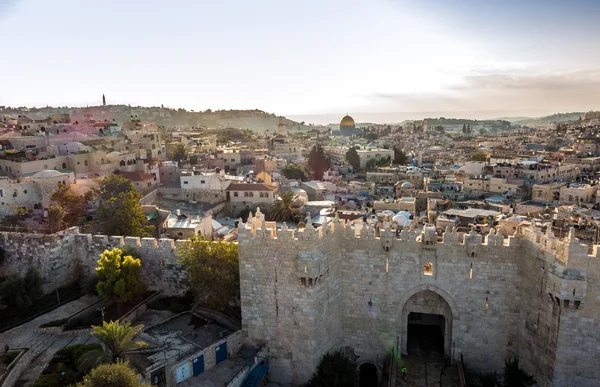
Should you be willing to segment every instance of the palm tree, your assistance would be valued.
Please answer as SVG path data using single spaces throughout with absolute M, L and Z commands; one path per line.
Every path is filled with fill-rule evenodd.
M 276 203 L 269 213 L 271 220 L 276 221 L 290 221 L 295 219 L 301 212 L 295 207 L 294 203 L 297 199 L 299 197 L 290 190 L 279 193 L 280 200 Z
M 48 208 L 48 223 L 51 232 L 58 231 L 63 223 L 63 220 L 66 214 L 63 208 L 57 205 L 54 205 Z
M 133 358 L 128 358 L 133 351 L 144 348 L 148 346 L 145 342 L 134 340 L 145 326 L 141 325 L 132 326 L 130 322 L 121 323 L 118 321 L 112 321 L 108 322 L 104 321 L 102 326 L 92 326 L 92 330 L 91 334 L 100 341 L 102 349 L 87 352 L 83 357 L 79 368 L 83 370 L 88 370 L 99 364 L 129 361 L 132 366 L 136 368 L 140 368 Z

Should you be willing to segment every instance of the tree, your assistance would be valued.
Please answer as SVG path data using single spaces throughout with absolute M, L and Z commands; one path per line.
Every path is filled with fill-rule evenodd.
M 315 373 L 304 387 L 343 387 L 356 385 L 357 375 L 357 367 L 355 362 L 339 351 L 338 351 L 324 355 L 319 364 Z
M 472 132 L 472 130 L 470 124 L 467 124 L 466 132 L 467 134 L 471 134 Z
M 0 283 L 0 297 L 6 305 L 19 308 L 24 308 L 30 306 L 37 299 L 43 295 L 42 284 L 43 282 L 39 273 L 35 268 L 30 267 L 23 278 L 15 274 L 8 277 Z
M 188 274 L 192 289 L 198 301 L 211 308 L 222 310 L 231 302 L 239 302 L 240 292 L 238 246 L 237 244 L 220 241 L 215 242 L 206 240 L 197 235 L 177 245 L 176 255 L 187 268 Z
M 402 165 L 406 164 L 407 160 L 407 156 L 406 155 L 401 148 L 394 148 L 394 163 L 397 164 Z
M 478 152 L 473 154 L 472 154 L 470 158 L 471 161 L 486 161 L 487 159 L 488 158 L 486 153 L 482 152 Z
M 97 211 L 97 219 L 99 220 L 102 231 L 107 235 L 115 235 L 136 236 L 141 237 L 148 236 L 151 231 L 154 230 L 154 226 L 146 225 L 147 221 L 146 217 L 139 202 L 139 195 L 136 191 L 132 191 L 125 193 L 121 193 L 117 196 L 102 202 Z
M 84 214 L 90 202 L 93 198 L 94 192 L 90 191 L 83 195 L 76 195 L 67 184 L 59 184 L 58 188 L 50 197 L 51 202 L 60 207 L 64 210 L 64 215 L 62 220 L 66 226 L 71 226 L 76 225 Z
M 284 176 L 288 179 L 298 180 L 305 181 L 306 179 L 305 173 L 303 168 L 301 166 L 294 164 L 289 164 L 289 165 L 282 169 L 281 171 Z
M 505 361 L 504 378 L 504 387 L 528 387 L 532 386 L 537 383 L 536 379 L 532 376 L 519 367 L 519 361 L 518 357 L 512 357 Z
M 298 197 L 293 191 L 290 190 L 279 193 L 280 200 L 275 203 L 273 207 L 269 212 L 269 218 L 273 221 L 292 221 L 300 216 L 300 212 L 298 208 L 294 206 L 294 202 Z
M 445 132 L 445 130 L 443 126 L 439 125 L 438 125 L 434 127 L 434 130 L 440 133 L 440 134 L 444 134 Z
M 134 370 L 129 367 L 127 363 L 120 362 L 113 364 L 102 364 L 92 370 L 89 374 L 85 376 L 83 381 L 77 384 L 77 387 L 152 387 L 149 383 L 140 384 L 138 375 Z
M 136 192 L 135 188 L 131 180 L 128 179 L 121 175 L 115 173 L 107 176 L 99 180 L 98 184 L 98 188 L 96 189 L 96 193 L 101 201 L 106 201 L 112 198 L 118 197 L 121 193 Z
M 365 170 L 370 171 L 374 170 L 377 165 L 377 160 L 375 159 L 371 159 L 367 161 L 366 165 Z
M 464 134 L 468 133 L 467 132 L 467 128 L 465 123 L 464 122 L 462 128 L 461 132 Z
M 96 286 L 96 292 L 106 301 L 113 299 L 118 303 L 123 303 L 129 301 L 146 290 L 147 284 L 141 279 L 141 260 L 128 255 L 123 255 L 122 250 L 115 248 L 110 251 L 106 250 L 101 254 L 96 271 L 98 278 L 98 282 Z
M 317 144 L 310 150 L 308 164 L 312 171 L 314 180 L 321 180 L 325 171 L 329 170 L 329 161 L 325 155 L 323 149 L 321 145 Z
M 353 167 L 354 171 L 359 171 L 361 168 L 359 155 L 358 155 L 356 147 L 350 147 L 346 153 L 345 158 L 346 156 L 346 161 Z
M 48 208 L 48 225 L 51 232 L 59 230 L 63 224 L 64 219 L 66 214 L 62 207 L 57 205 L 54 205 Z
M 174 147 L 173 145 L 172 153 L 172 157 L 171 157 L 174 161 L 181 162 L 186 160 L 187 158 L 187 153 L 185 149 L 185 146 L 181 143 L 177 143 Z

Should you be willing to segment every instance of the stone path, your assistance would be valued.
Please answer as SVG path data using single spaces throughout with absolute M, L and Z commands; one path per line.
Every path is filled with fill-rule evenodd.
M 443 367 L 443 362 L 424 358 L 412 357 L 402 358 L 403 363 L 407 368 L 407 382 L 403 381 L 400 369 L 398 369 L 396 381 L 396 387 L 440 387 L 440 374 Z M 441 387 L 454 387 L 459 386 L 458 369 L 454 366 L 448 366 L 445 371 L 441 381 Z
M 66 318 L 99 300 L 97 297 L 83 296 L 31 321 L 4 333 L 0 334 L 0 346 L 7 344 L 12 348 L 29 348 L 23 356 L 1 387 L 26 386 L 31 385 L 44 369 L 48 363 L 59 350 L 68 345 L 87 343 L 91 342 L 91 337 L 88 333 L 76 335 L 59 335 L 38 329 L 41 324 L 51 321 Z

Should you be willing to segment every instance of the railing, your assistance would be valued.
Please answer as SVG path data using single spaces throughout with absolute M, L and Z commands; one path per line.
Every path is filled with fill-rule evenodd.
M 463 357 L 461 352 L 460 357 L 458 363 L 458 370 L 460 385 L 462 387 L 468 387 L 468 384 L 465 369 L 464 371 Z

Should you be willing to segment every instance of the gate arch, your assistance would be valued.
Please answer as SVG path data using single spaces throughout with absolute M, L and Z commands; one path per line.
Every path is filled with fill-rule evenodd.
M 421 313 L 442 315 L 445 319 L 444 340 L 444 355 L 453 361 L 452 347 L 454 334 L 453 329 L 459 318 L 458 306 L 453 299 L 448 293 L 434 285 L 430 284 L 426 284 L 416 286 L 406 291 L 400 299 L 401 310 L 400 345 L 401 352 L 406 355 L 407 354 L 408 324 L 408 318 L 410 313 Z M 416 299 L 423 298 L 432 301 L 437 297 L 439 302 L 432 302 L 418 303 Z

